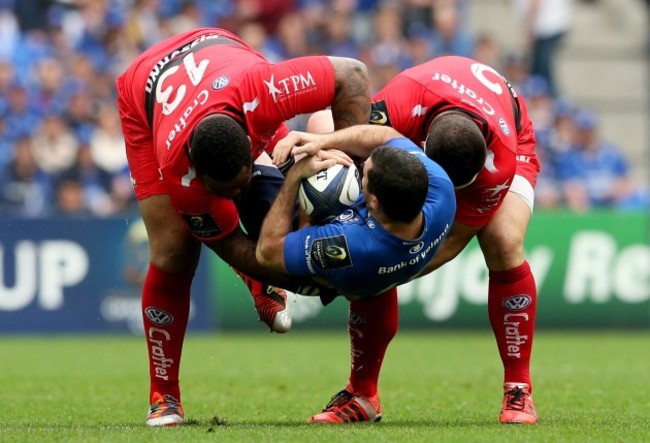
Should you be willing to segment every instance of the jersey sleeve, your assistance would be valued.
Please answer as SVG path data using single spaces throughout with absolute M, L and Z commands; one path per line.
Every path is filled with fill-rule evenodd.
M 259 102 L 256 107 L 245 114 L 250 128 L 260 125 L 275 126 L 300 114 L 311 113 L 328 107 L 334 99 L 335 89 L 335 78 L 333 65 L 326 56 L 312 56 L 292 59 L 278 64 L 268 64 L 262 65 L 247 76 L 245 88 L 247 96 L 257 98 Z
M 311 228 L 302 228 L 298 230 L 290 233 L 285 237 L 284 246 L 284 255 L 285 267 L 290 275 L 302 277 L 308 277 L 314 275 L 310 272 L 308 264 L 309 262 L 307 256 L 309 249 L 309 235 L 306 231 Z
M 334 283 L 338 280 L 337 273 L 344 273 L 347 267 L 351 265 L 351 254 L 347 239 L 341 226 L 333 224 L 305 227 L 288 234 L 284 243 L 284 254 L 285 266 L 290 275 L 302 277 L 322 277 Z
M 284 122 L 298 115 L 310 113 L 330 106 L 334 99 L 335 87 L 334 67 L 326 56 L 313 56 L 292 59 L 278 64 L 261 64 L 247 75 L 242 85 L 241 94 L 245 121 L 251 140 L 254 156 L 259 155 L 262 151 L 271 152 L 275 143 L 285 135 L 288 131 Z
M 528 113 L 527 104 L 523 97 L 519 97 L 519 105 L 521 128 L 517 135 L 517 154 L 530 155 L 535 151 L 536 139 L 533 123 Z M 536 169 L 538 172 L 540 168 L 538 163 L 536 163 Z

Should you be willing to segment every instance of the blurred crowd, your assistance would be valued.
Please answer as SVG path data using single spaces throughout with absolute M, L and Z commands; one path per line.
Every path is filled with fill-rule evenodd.
M 644 198 L 631 178 L 629 165 L 617 146 L 600 138 L 598 116 L 588 109 L 578 108 L 558 92 L 547 78 L 530 74 L 531 51 L 518 53 L 505 52 L 491 36 L 474 34 L 467 24 L 469 0 L 298 0 L 0 0 L 0 214 L 24 216 L 111 216 L 131 213 L 135 208 L 120 123 L 115 104 L 115 80 L 139 53 L 162 39 L 186 30 L 204 26 L 216 26 L 232 30 L 273 62 L 299 56 L 321 54 L 357 57 L 369 66 L 373 93 L 400 71 L 440 55 L 454 54 L 473 57 L 500 70 L 526 98 L 537 130 L 543 167 L 538 186 L 538 208 L 570 208 L 578 212 L 601 207 L 637 208 L 644 204 Z M 296 118 L 290 125 L 302 130 L 304 119 Z

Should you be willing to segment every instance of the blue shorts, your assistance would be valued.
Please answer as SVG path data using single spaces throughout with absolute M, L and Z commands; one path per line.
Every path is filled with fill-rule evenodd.
M 276 198 L 284 181 L 284 176 L 277 168 L 263 165 L 254 164 L 252 170 L 252 175 L 250 187 L 238 197 L 233 200 L 238 210 L 241 223 L 248 236 L 254 239 L 259 238 L 262 223 L 271 206 Z M 296 213 L 294 219 L 294 228 L 298 227 L 298 204 L 296 201 Z

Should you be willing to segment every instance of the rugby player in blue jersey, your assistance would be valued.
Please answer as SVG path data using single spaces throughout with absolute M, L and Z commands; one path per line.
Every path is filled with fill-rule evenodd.
M 379 295 L 396 297 L 396 287 L 414 278 L 424 268 L 449 232 L 456 210 L 454 187 L 446 172 L 435 162 L 426 157 L 422 149 L 392 128 L 372 125 L 359 125 L 324 134 L 291 133 L 275 147 L 280 150 L 292 150 L 295 144 L 300 143 L 300 151 L 309 154 L 289 170 L 284 183 L 262 226 L 256 252 L 257 258 L 264 266 L 299 277 L 308 277 L 339 291 L 350 299 Z M 353 206 L 328 224 L 309 226 L 291 232 L 295 204 L 301 180 L 335 164 L 348 161 L 330 151 L 320 150 L 321 147 L 344 148 L 355 157 L 366 159 L 363 167 L 362 194 Z M 378 421 L 381 417 L 381 408 L 378 395 L 372 397 L 353 397 L 350 413 L 361 414 L 358 421 Z M 355 395 L 353 389 L 343 389 L 332 401 L 347 401 Z

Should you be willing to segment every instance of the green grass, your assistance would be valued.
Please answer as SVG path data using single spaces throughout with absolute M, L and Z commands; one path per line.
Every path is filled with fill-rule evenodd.
M 177 428 L 149 429 L 143 424 L 147 406 L 148 383 L 144 341 L 136 337 L 0 337 L 0 442 L 55 441 L 176 442 L 497 442 L 523 441 L 546 442 L 642 442 L 650 440 L 650 332 L 620 333 L 537 332 L 533 365 L 536 403 L 541 420 L 537 426 L 504 426 L 497 423 L 501 399 L 501 369 L 491 332 L 401 332 L 390 347 L 380 384 L 384 418 L 380 424 L 337 426 L 309 426 L 305 418 L 322 408 L 347 379 L 349 355 L 347 336 L 341 332 L 315 333 L 296 331 L 282 337 L 261 332 L 247 335 L 190 336 L 186 342 L 182 373 L 183 401 L 189 425 Z

